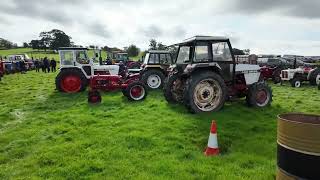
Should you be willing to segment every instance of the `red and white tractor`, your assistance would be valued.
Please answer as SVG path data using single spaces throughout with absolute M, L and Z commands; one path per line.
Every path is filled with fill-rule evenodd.
M 127 69 L 122 65 L 101 65 L 94 63 L 92 59 L 91 61 L 88 57 L 86 48 L 73 48 L 59 48 L 60 62 L 60 71 L 56 78 L 56 89 L 61 92 L 70 93 L 76 93 L 82 91 L 86 89 L 89 84 L 90 88 L 88 100 L 91 103 L 96 103 L 101 102 L 101 98 L 99 90 L 110 91 L 121 89 L 124 95 L 130 100 L 138 101 L 144 99 L 147 95 L 146 86 L 138 80 L 140 80 L 140 73 L 132 74 L 128 74 Z
M 310 85 L 314 85 L 313 86 L 317 85 L 317 77 L 320 73 L 320 68 L 302 67 L 298 67 L 300 68 L 283 70 L 281 72 L 281 80 L 282 82 L 287 81 L 289 81 L 292 87 L 296 87 L 297 88 L 301 87 L 302 83 L 308 81 L 309 81 Z
M 178 102 L 184 104 L 192 113 L 213 112 L 220 110 L 224 105 L 225 101 L 229 99 L 246 97 L 246 101 L 249 106 L 260 107 L 260 108 L 268 106 L 272 101 L 272 93 L 271 89 L 261 78 L 260 68 L 258 65 L 244 64 L 237 64 L 232 51 L 232 47 L 229 38 L 223 37 L 200 36 L 196 36 L 174 45 L 179 47 L 177 57 L 174 64 L 169 69 L 169 75 L 165 81 L 164 90 L 164 96 L 169 103 L 174 103 Z

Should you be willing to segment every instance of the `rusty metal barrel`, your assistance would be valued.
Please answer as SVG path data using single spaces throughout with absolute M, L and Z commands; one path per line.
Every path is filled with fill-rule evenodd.
M 280 180 L 313 179 L 320 180 L 320 115 L 311 115 L 295 113 L 291 113 L 289 114 L 278 115 L 278 123 L 277 140 L 278 148 L 277 152 L 278 154 L 278 158 L 277 162 L 278 168 L 277 179 Z

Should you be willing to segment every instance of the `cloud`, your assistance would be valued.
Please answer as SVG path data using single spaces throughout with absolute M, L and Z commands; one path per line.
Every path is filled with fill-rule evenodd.
M 72 5 L 72 2 L 77 2 L 74 0 L 69 1 L 55 0 L 48 0 L 44 1 L 38 0 L 30 0 L 26 1 L 16 0 L 8 1 L 10 0 L 4 0 L 4 2 L 1 2 L 0 11 L 3 14 L 11 15 L 15 16 L 26 17 L 36 19 L 42 19 L 47 20 L 52 22 L 64 24 L 69 23 L 72 21 L 72 17 L 67 13 L 67 8 Z
M 280 14 L 288 16 L 304 18 L 316 19 L 320 18 L 320 13 L 319 9 L 320 5 L 320 1 L 318 0 L 278 0 L 265 1 L 253 0 L 231 0 L 234 2 L 232 3 L 227 3 L 231 5 L 231 12 L 240 12 L 246 14 L 258 14 L 262 13 L 269 14 Z
M 94 22 L 96 23 L 92 23 L 87 26 L 87 28 L 88 32 L 99 37 L 105 38 L 109 38 L 111 34 L 111 32 L 109 32 L 109 31 L 106 27 L 106 26 L 98 22 Z
M 141 28 L 141 31 L 144 36 L 150 38 L 157 38 L 163 35 L 163 30 L 158 26 L 154 25 L 150 25 L 150 26 L 143 28 Z

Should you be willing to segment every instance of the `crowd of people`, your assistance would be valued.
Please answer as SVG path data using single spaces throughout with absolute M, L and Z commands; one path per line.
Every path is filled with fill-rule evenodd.
M 53 57 L 50 61 L 46 56 L 45 58 L 37 59 L 34 61 L 35 68 L 36 70 L 36 72 L 40 72 L 40 68 L 44 73 L 56 72 L 56 66 L 57 64 L 54 58 Z

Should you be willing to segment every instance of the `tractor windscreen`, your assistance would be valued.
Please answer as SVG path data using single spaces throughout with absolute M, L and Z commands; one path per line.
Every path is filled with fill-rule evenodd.
M 190 62 L 190 53 L 191 47 L 189 46 L 181 46 L 179 49 L 178 55 L 177 57 L 176 64 L 184 64 Z

